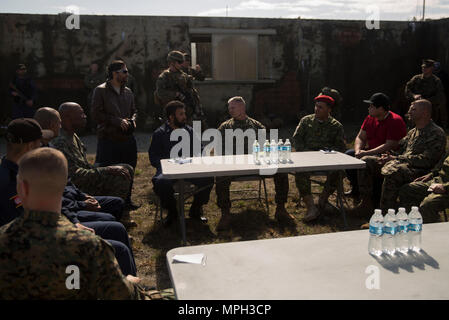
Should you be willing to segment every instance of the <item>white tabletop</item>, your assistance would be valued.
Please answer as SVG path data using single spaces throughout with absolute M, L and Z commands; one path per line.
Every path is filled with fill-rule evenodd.
M 254 163 L 252 155 L 237 155 L 202 157 L 193 157 L 191 163 L 179 164 L 171 162 L 167 159 L 161 160 L 162 170 L 163 176 L 169 179 L 181 179 L 203 177 L 228 176 L 241 175 L 272 175 L 279 172 L 300 172 L 321 171 L 351 169 L 360 169 L 365 167 L 365 162 L 358 159 L 339 152 L 328 154 L 318 151 L 312 151 L 308 152 L 292 152 L 291 157 L 292 163 L 268 165 L 264 161 L 259 166 Z
M 171 279 L 178 299 L 191 299 L 198 300 L 217 299 L 221 300 L 236 299 L 272 300 L 285 299 L 449 299 L 449 223 L 424 224 L 422 239 L 423 254 L 400 256 L 393 259 L 376 259 L 367 252 L 369 235 L 368 230 L 353 231 L 283 238 L 175 248 L 166 253 Z M 194 254 L 205 253 L 205 265 L 172 262 L 173 255 Z M 376 282 L 371 281 L 377 272 L 379 288 L 368 289 L 366 282 L 372 287 Z

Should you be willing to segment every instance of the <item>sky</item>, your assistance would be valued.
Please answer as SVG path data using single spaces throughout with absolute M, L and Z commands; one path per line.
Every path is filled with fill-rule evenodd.
M 400 1 L 384 0 L 194 0 L 190 1 L 166 0 L 133 0 L 128 2 L 121 0 L 33 0 L 0 0 L 0 13 L 20 13 L 55 14 L 63 12 L 74 12 L 74 6 L 78 9 L 80 14 L 111 15 L 146 15 L 169 16 L 200 16 L 274 18 L 335 19 L 366 20 L 374 15 L 379 16 L 379 20 L 394 20 L 405 21 L 414 19 L 422 20 L 423 0 L 404 0 Z M 426 0 L 425 18 L 436 19 L 449 17 L 449 0 Z

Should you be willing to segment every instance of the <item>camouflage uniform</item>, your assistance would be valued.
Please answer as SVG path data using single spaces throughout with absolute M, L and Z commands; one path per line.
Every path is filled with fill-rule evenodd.
M 436 76 L 432 74 L 430 77 L 424 77 L 422 73 L 414 76 L 411 80 L 407 82 L 405 90 L 405 94 L 407 98 L 410 102 L 414 101 L 413 94 L 419 94 L 425 99 L 429 100 L 432 104 L 432 119 L 438 124 L 444 127 L 447 127 L 447 120 L 446 99 L 443 86 L 440 79 Z
M 71 140 L 65 131 L 61 128 L 59 136 L 51 141 L 50 146 L 56 148 L 64 154 L 68 162 L 69 176 L 72 182 L 80 188 L 84 192 L 91 195 L 103 196 L 107 195 L 120 197 L 126 200 L 130 193 L 131 183 L 126 177 L 114 175 L 108 172 L 106 167 L 95 167 L 88 162 L 86 155 L 86 148 L 76 133 Z M 125 167 L 133 178 L 133 168 L 127 164 L 120 164 L 120 166 Z
M 292 138 L 294 147 L 296 151 L 317 151 L 324 148 L 328 148 L 337 151 L 344 152 L 346 148 L 344 140 L 344 133 L 342 124 L 337 120 L 331 116 L 325 121 L 320 121 L 315 118 L 315 113 L 302 118 L 299 123 Z M 311 188 L 310 173 L 303 172 L 294 174 L 297 187 L 302 197 L 311 195 Z M 323 192 L 325 191 L 331 194 L 337 187 L 339 172 L 332 172 L 328 173 L 326 183 Z
M 433 170 L 432 174 L 433 178 L 427 182 L 412 182 L 401 187 L 399 191 L 400 204 L 409 211 L 412 206 L 419 206 L 420 212 L 423 216 L 424 222 L 439 222 L 439 211 L 443 211 L 447 208 L 449 208 L 449 157 L 446 156 L 440 170 Z M 438 194 L 427 191 L 430 185 L 435 183 L 443 185 L 446 191 L 444 194 Z
M 186 110 L 188 122 L 190 123 L 192 119 L 201 119 L 203 112 L 201 107 L 199 95 L 193 84 L 193 77 L 182 71 L 173 72 L 168 69 L 162 72 L 157 79 L 155 95 L 159 103 L 163 108 L 169 102 L 175 100 L 180 100 L 176 96 L 177 91 L 185 96 L 185 98 L 182 102 L 186 105 Z
M 244 120 L 236 120 L 232 118 L 222 123 L 218 129 L 222 136 L 223 155 L 227 154 L 224 152 L 225 146 L 225 129 L 240 129 L 244 132 L 249 129 L 255 130 L 256 138 L 259 129 L 266 129 L 261 123 L 254 119 L 248 117 Z M 217 205 L 222 209 L 231 209 L 230 194 L 230 186 L 232 181 L 232 177 L 216 177 L 216 183 Z M 275 184 L 275 200 L 276 204 L 280 205 L 287 202 L 288 188 L 288 174 L 277 174 L 273 176 Z M 249 152 L 247 143 L 244 146 L 244 154 L 248 154 Z M 233 154 L 236 154 L 236 147 L 233 142 Z
M 131 283 L 124 277 L 114 256 L 113 248 L 107 242 L 87 231 L 78 229 L 61 214 L 52 212 L 30 211 L 26 210 L 22 215 L 6 225 L 0 228 L 0 280 L 0 299 L 145 299 L 144 292 Z M 79 279 L 80 289 L 68 290 L 65 282 L 72 273 L 66 273 L 66 268 L 71 265 L 79 267 Z
M 397 158 L 388 162 L 382 167 L 381 172 L 384 178 L 380 204 L 381 209 L 396 208 L 396 201 L 400 187 L 427 173 L 439 162 L 445 151 L 446 141 L 446 137 L 444 131 L 432 121 L 426 127 L 421 129 L 414 128 L 408 132 L 407 136 L 400 141 L 400 148 L 397 154 Z
M 199 71 L 191 67 L 187 67 L 189 68 L 183 68 L 183 72 L 184 72 L 189 75 L 193 77 L 194 80 L 200 81 L 204 81 L 205 79 L 205 77 L 201 70 Z

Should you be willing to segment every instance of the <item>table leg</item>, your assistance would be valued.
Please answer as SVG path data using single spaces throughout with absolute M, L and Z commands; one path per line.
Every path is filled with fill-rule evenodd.
M 339 170 L 338 178 L 337 193 L 337 202 L 340 208 L 340 211 L 343 217 L 344 223 L 345 228 L 347 229 L 348 227 L 345 210 L 344 211 L 343 198 L 344 193 L 343 182 L 343 171 Z
M 185 181 L 181 179 L 181 180 L 178 181 L 178 188 L 179 186 L 178 194 L 179 192 L 178 201 L 178 212 L 180 225 L 181 229 L 183 245 L 186 245 L 186 229 L 185 225 L 184 204 L 184 191 Z

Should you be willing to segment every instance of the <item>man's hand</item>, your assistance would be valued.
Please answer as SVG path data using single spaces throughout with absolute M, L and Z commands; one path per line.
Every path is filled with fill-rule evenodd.
M 33 105 L 33 100 L 28 100 L 27 99 L 26 104 L 28 107 L 32 107 Z
M 95 230 L 87 227 L 79 223 L 76 223 L 75 226 L 80 229 L 89 231 L 95 234 Z
M 198 63 L 195 67 L 195 70 L 199 72 L 202 70 L 199 64 Z
M 129 282 L 136 284 L 139 284 L 141 281 L 141 279 L 137 277 L 135 277 L 131 275 L 127 275 L 126 278 Z
M 359 159 L 370 154 L 367 153 L 369 152 L 365 150 L 360 150 L 355 152 L 355 157 Z
M 122 119 L 120 125 L 121 128 L 124 132 L 128 130 L 129 124 L 127 120 L 126 119 Z
M 412 182 L 425 182 L 429 181 L 432 177 L 433 176 L 432 173 L 430 173 L 428 174 L 417 178 Z
M 436 194 L 442 194 L 446 193 L 446 190 L 443 184 L 431 184 L 431 185 L 428 190 Z
M 108 172 L 109 172 L 114 175 L 124 176 L 129 180 L 131 180 L 131 177 L 128 170 L 126 168 L 119 166 L 110 166 L 106 168 L 108 168 Z
M 414 94 L 413 96 L 414 100 L 418 100 L 422 98 L 423 97 L 419 94 Z
M 91 211 L 98 211 L 102 208 L 101 207 L 97 200 L 94 198 L 90 196 L 87 196 L 86 200 L 83 201 L 86 203 L 86 210 Z

